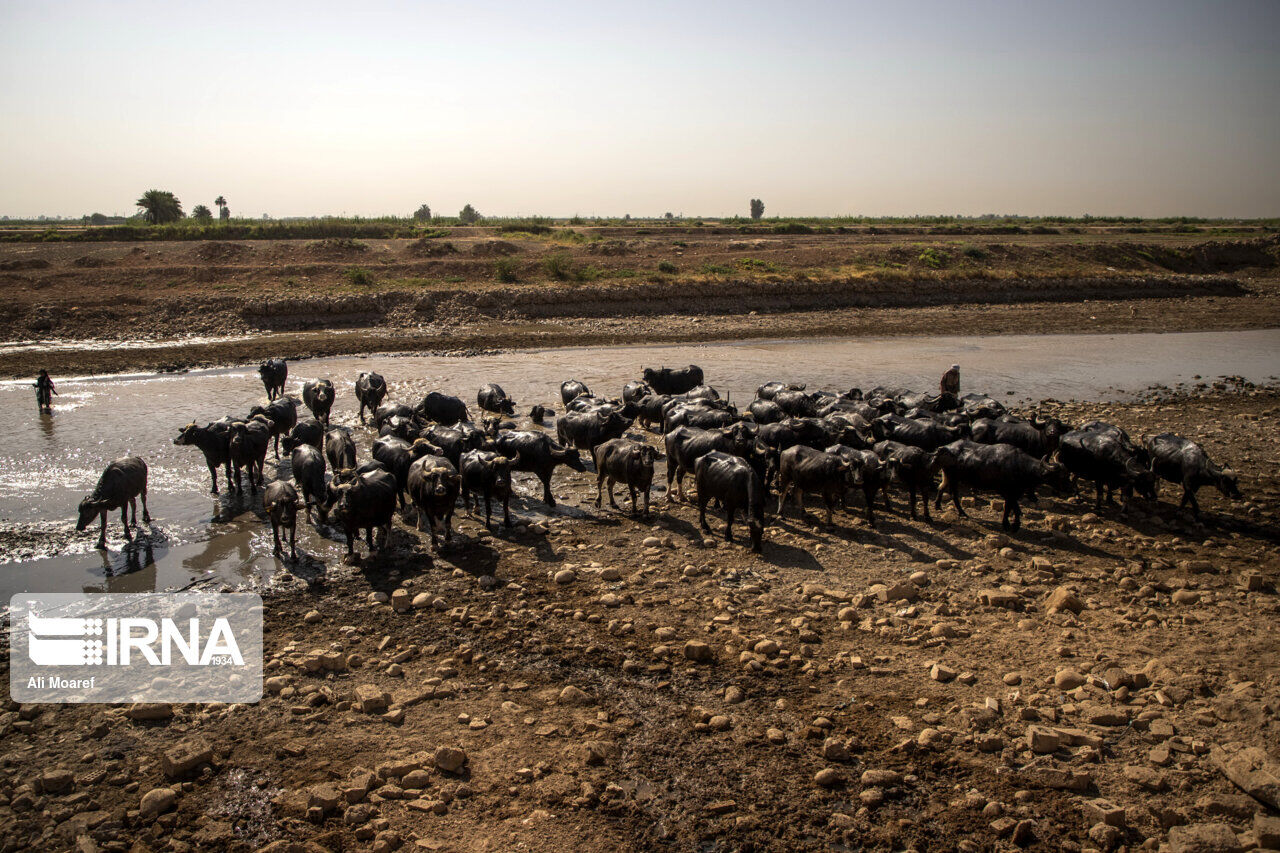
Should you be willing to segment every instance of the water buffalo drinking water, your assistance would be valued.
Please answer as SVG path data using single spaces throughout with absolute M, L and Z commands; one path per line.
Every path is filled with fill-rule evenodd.
M 141 498 L 143 509 L 143 523 L 149 524 L 151 520 L 147 506 L 147 465 L 140 457 L 130 456 L 115 460 L 108 464 L 91 495 L 84 498 L 79 505 L 79 515 L 76 530 L 83 531 L 99 516 L 101 520 L 100 535 L 95 547 L 99 549 L 106 549 L 106 535 L 107 513 L 115 509 L 121 509 L 121 519 L 126 540 L 132 540 L 129 528 L 128 510 L 132 508 L 132 525 L 137 527 L 137 498 Z

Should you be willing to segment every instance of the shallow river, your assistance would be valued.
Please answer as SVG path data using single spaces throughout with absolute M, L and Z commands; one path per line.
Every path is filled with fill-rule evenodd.
M 181 424 L 243 414 L 266 398 L 254 366 L 164 374 L 55 379 L 59 392 L 53 416 L 37 416 L 30 382 L 0 382 L 0 602 L 21 591 L 138 591 L 180 587 L 205 579 L 241 584 L 265 581 L 283 566 L 271 555 L 271 535 L 258 498 L 209 495 L 208 471 L 198 450 L 171 443 Z M 389 381 L 389 399 L 413 405 L 433 388 L 460 395 L 474 411 L 476 388 L 489 381 L 500 383 L 525 414 L 534 402 L 559 406 L 559 382 L 579 378 L 600 394 L 613 396 L 645 366 L 701 364 L 709 382 L 744 406 L 760 383 L 774 379 L 808 382 L 809 390 L 891 385 L 933 390 L 941 373 L 953 362 L 961 363 L 963 392 L 980 390 L 1013 402 L 1046 398 L 1119 400 L 1154 384 L 1173 385 L 1234 374 L 1259 383 L 1280 375 L 1279 329 L 1222 333 L 844 339 L 548 349 L 465 358 L 390 355 L 306 360 L 290 364 L 288 392 L 299 397 L 303 380 L 329 376 L 339 389 L 333 422 L 357 426 L 353 386 L 358 372 L 376 370 Z M 128 454 L 142 455 L 150 466 L 149 502 L 154 522 L 140 545 L 123 548 L 118 512 L 109 519 L 107 552 L 95 551 L 96 530 L 74 533 L 76 505 L 93 487 L 106 461 Z M 313 574 L 340 559 L 344 549 L 335 530 L 323 536 L 299 520 L 300 574 Z M 520 474 L 512 513 L 528 519 L 543 514 L 537 483 Z M 366 460 L 371 432 L 356 429 L 361 461 Z M 266 476 L 273 476 L 274 458 L 269 452 Z M 575 499 L 560 511 L 576 514 Z

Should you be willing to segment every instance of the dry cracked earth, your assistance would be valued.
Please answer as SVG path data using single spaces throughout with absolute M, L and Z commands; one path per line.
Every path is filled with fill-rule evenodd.
M 309 584 L 293 579 L 266 595 L 266 693 L 253 705 L 106 706 L 6 705 L 0 715 L 0 849 L 96 851 L 865 850 L 1096 850 L 1239 851 L 1280 847 L 1280 649 L 1279 394 L 1248 388 L 1110 405 L 1045 403 L 1065 420 L 1108 419 L 1136 434 L 1167 429 L 1195 438 L 1241 473 L 1242 503 L 1202 490 L 1203 520 L 1176 511 L 1177 492 L 1165 483 L 1159 504 L 1094 510 L 1091 491 L 1073 499 L 1042 498 L 1015 535 L 1001 531 L 997 504 L 968 497 L 970 519 L 944 507 L 930 523 L 906 516 L 902 498 L 869 529 L 857 504 L 827 529 L 818 515 L 771 517 L 762 556 L 699 529 L 695 510 L 657 498 L 653 519 L 595 507 L 591 475 L 556 476 L 555 492 L 580 512 L 491 531 L 460 513 L 461 542 L 436 554 L 398 521 L 392 551 Z

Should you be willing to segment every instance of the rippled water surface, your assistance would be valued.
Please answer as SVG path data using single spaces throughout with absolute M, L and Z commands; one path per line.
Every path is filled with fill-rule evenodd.
M 265 398 L 254 366 L 173 373 L 75 379 L 55 377 L 59 392 L 53 416 L 37 416 L 30 382 L 0 383 L 0 534 L 6 544 L 0 558 L 0 593 L 76 589 L 125 591 L 176 588 L 205 577 L 243 583 L 266 579 L 281 567 L 271 555 L 271 537 L 258 500 L 210 496 L 208 474 L 199 450 L 171 444 L 180 426 L 193 420 L 203 423 L 231 414 L 241 416 Z M 496 381 L 517 401 L 522 416 L 534 402 L 559 406 L 559 382 L 579 378 L 598 393 L 613 396 L 645 366 L 701 364 L 709 382 L 744 406 L 764 380 L 786 379 L 839 390 L 883 384 L 934 390 L 939 376 L 953 361 L 961 363 L 964 391 L 981 390 L 1003 399 L 1116 399 L 1146 387 L 1230 374 L 1261 382 L 1280 374 L 1280 329 L 1221 333 L 843 339 L 550 349 L 465 358 L 395 355 L 317 359 L 291 363 L 288 391 L 298 397 L 303 380 L 329 376 L 339 390 L 333 421 L 357 426 L 353 385 L 359 372 L 375 370 L 388 379 L 391 399 L 413 405 L 430 389 L 461 395 L 473 410 L 477 388 Z M 74 534 L 75 506 L 93 487 L 106 461 L 129 453 L 144 456 L 150 468 L 150 504 L 154 522 L 142 545 L 123 549 L 118 514 L 109 521 L 109 552 L 94 551 L 95 533 Z M 316 570 L 341 557 L 345 546 L 299 522 L 299 548 L 309 555 L 304 564 Z M 539 516 L 547 510 L 538 500 L 512 504 L 521 516 Z M 516 487 L 521 496 L 539 496 L 541 488 L 523 478 Z M 370 433 L 356 429 L 362 462 L 366 457 Z M 267 476 L 272 477 L 274 457 L 268 454 Z

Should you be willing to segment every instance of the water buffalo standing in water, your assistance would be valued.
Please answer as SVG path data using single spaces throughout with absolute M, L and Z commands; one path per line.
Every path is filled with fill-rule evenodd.
M 463 422 L 470 422 L 471 418 L 465 405 L 460 398 L 433 391 L 427 394 L 414 413 L 428 420 L 442 425 L 449 426 Z
M 579 396 L 590 396 L 592 391 L 582 382 L 578 380 L 567 380 L 560 385 L 562 403 L 567 406 L 572 400 Z
M 284 359 L 275 358 L 264 361 L 259 368 L 259 373 L 267 393 L 269 401 L 273 401 L 278 397 L 283 395 L 288 373 L 287 364 Z
M 272 524 L 274 544 L 273 554 L 281 554 L 281 529 L 285 531 L 289 543 L 291 559 L 297 560 L 296 546 L 297 492 L 291 483 L 281 480 L 276 480 L 266 486 L 264 493 L 264 507 Z
M 1001 527 L 1016 531 L 1021 525 L 1021 499 L 1043 484 L 1062 494 L 1071 492 L 1070 474 L 1060 463 L 1042 461 L 1009 444 L 986 445 L 962 439 L 940 447 L 936 452 L 936 464 L 943 472 L 943 484 L 935 499 L 935 509 L 940 508 L 944 491 L 949 491 L 956 510 L 962 516 L 967 516 L 960 503 L 960 485 L 965 485 L 999 494 L 1005 500 Z
M 704 383 L 704 375 L 702 369 L 694 364 L 687 367 L 674 369 L 663 367 L 659 369 L 647 368 L 643 369 L 643 380 L 652 388 L 655 393 L 662 394 L 676 395 L 688 392 Z
M 602 443 L 593 450 L 593 457 L 597 475 L 597 509 L 601 506 L 604 487 L 607 483 L 610 506 L 617 509 L 613 491 L 615 482 L 626 484 L 631 500 L 633 514 L 637 512 L 637 492 L 643 493 L 645 501 L 644 515 L 648 517 L 650 509 L 650 493 L 653 477 L 654 462 L 659 452 L 651 446 L 627 439 L 619 438 Z
M 172 443 L 182 446 L 196 446 L 202 451 L 211 476 L 212 483 L 211 494 L 218 494 L 217 471 L 219 466 L 225 467 L 225 476 L 228 487 L 232 489 L 232 478 L 229 443 L 230 435 L 230 420 L 223 420 L 199 427 L 194 421 L 183 428 Z
M 598 412 L 589 413 L 569 412 L 557 419 L 556 424 L 557 436 L 561 444 L 591 451 L 599 445 L 611 439 L 621 437 L 634 421 L 614 411 L 606 415 Z
M 128 510 L 132 508 L 132 525 L 137 527 L 137 498 L 142 498 L 144 524 L 151 523 L 147 503 L 147 465 L 140 457 L 130 456 L 114 460 L 107 465 L 92 494 L 81 501 L 78 508 L 77 531 L 83 531 L 96 518 L 101 517 L 100 535 L 95 547 L 106 549 L 106 529 L 108 512 L 115 509 L 121 509 L 121 520 L 126 540 L 132 539 L 129 527 Z
M 408 470 L 407 489 L 411 499 L 417 510 L 416 529 L 422 530 L 424 518 L 430 529 L 432 548 L 438 550 L 437 526 L 443 525 L 446 543 L 452 540 L 451 520 L 461 486 L 461 478 L 455 466 L 448 459 L 433 455 L 425 455 L 413 462 Z
M 335 397 L 335 390 L 331 381 L 327 379 L 319 379 L 304 383 L 302 394 L 304 403 L 316 419 L 327 427 L 329 423 L 330 413 Z
M 477 404 L 481 410 L 503 415 L 515 416 L 515 401 L 509 398 L 504 390 L 498 384 L 490 383 L 480 388 L 477 394 Z
M 807 385 L 803 384 L 786 383 L 779 381 L 772 381 L 761 385 L 757 389 L 756 393 L 757 399 L 768 401 L 772 401 L 777 393 L 784 391 L 804 391 Z
M 414 410 L 406 404 L 393 403 L 384 403 L 377 407 L 372 416 L 372 424 L 375 429 L 379 429 L 384 423 L 394 417 L 402 417 L 410 420 L 414 418 Z
M 247 468 L 251 493 L 256 493 L 257 487 L 262 481 L 266 453 L 270 442 L 270 428 L 265 420 L 253 419 L 232 423 L 229 429 L 229 451 L 231 467 L 234 474 L 234 489 L 242 492 L 241 477 L 241 470 Z
M 711 451 L 698 458 L 694 466 L 694 478 L 698 496 L 700 526 L 703 531 L 712 532 L 706 520 L 706 506 L 711 499 L 718 499 L 725 508 L 726 518 L 725 539 L 732 543 L 732 525 L 736 511 L 742 509 L 748 524 L 752 550 L 758 553 L 762 551 L 764 516 L 765 489 L 759 476 L 744 459 L 721 451 Z
M 1225 497 L 1235 500 L 1244 498 L 1238 488 L 1238 478 L 1234 470 L 1218 465 L 1210 460 L 1203 448 L 1195 442 L 1173 434 L 1166 433 L 1144 438 L 1144 446 L 1150 455 L 1152 469 L 1159 478 L 1183 486 L 1183 493 L 1179 509 L 1190 503 L 1195 519 L 1200 517 L 1200 511 L 1195 495 L 1199 488 L 1206 485 L 1216 487 Z
M 351 436 L 349 431 L 343 428 L 335 428 L 326 431 L 324 441 L 324 453 L 330 468 L 335 471 L 356 467 L 357 456 L 355 443 Z
M 249 413 L 249 418 L 261 417 L 266 419 L 269 423 L 270 436 L 274 439 L 275 458 L 280 459 L 280 436 L 289 434 L 297 423 L 297 411 L 295 402 L 287 397 L 281 397 L 265 406 L 257 406 L 252 408 Z M 286 447 L 286 452 L 291 448 Z
M 531 409 L 529 415 L 530 420 L 535 424 L 542 424 L 548 415 L 553 414 L 553 410 L 541 405 L 534 405 Z
M 324 524 L 327 520 L 325 470 L 325 460 L 320 451 L 310 444 L 301 444 L 292 451 L 291 460 L 292 475 L 301 490 L 305 504 L 308 523 L 312 521 L 311 507 L 316 507 L 320 522 Z
M 563 465 L 575 471 L 582 472 L 586 470 L 577 448 L 562 446 L 544 433 L 529 431 L 509 431 L 501 433 L 485 445 L 486 449 L 493 450 L 514 461 L 511 470 L 535 473 L 543 486 L 543 500 L 549 507 L 556 507 L 556 502 L 550 488 L 551 477 L 556 466 Z
M 307 444 L 318 450 L 322 449 L 324 444 L 325 430 L 324 425 L 311 417 L 300 421 L 293 427 L 282 442 L 284 451 L 290 453 L 300 445 Z
M 460 468 L 461 486 L 465 508 L 470 512 L 472 493 L 483 495 L 485 503 L 485 525 L 489 528 L 491 521 L 491 498 L 496 497 L 502 499 L 504 526 L 508 527 L 512 524 L 509 511 L 509 503 L 511 495 L 511 460 L 492 451 L 474 450 L 462 455 Z
M 355 386 L 355 391 L 359 404 L 358 414 L 361 424 L 365 423 L 365 411 L 366 407 L 371 413 L 376 411 L 387 393 L 387 387 L 384 378 L 376 372 L 366 373 L 361 372 L 358 376 Z

